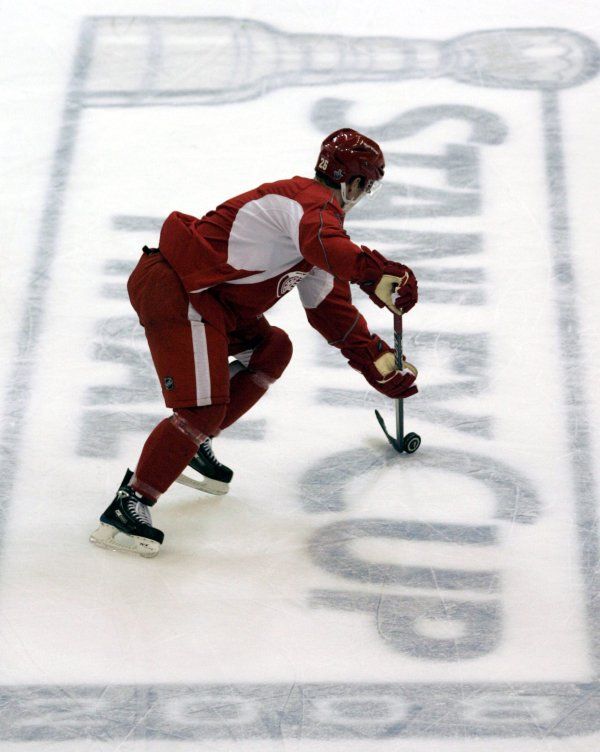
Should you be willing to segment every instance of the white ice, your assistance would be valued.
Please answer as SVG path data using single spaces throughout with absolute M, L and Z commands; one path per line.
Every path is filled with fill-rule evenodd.
M 3 396 L 0 453 L 0 750 L 323 752 L 592 752 L 600 747 L 597 487 L 600 347 L 597 291 L 600 287 L 598 185 L 600 10 L 595 2 L 399 2 L 177 2 L 65 2 L 55 6 L 30 0 L 2 10 L 0 86 L 2 272 L 0 276 L 0 388 Z M 377 407 L 393 427 L 393 405 L 381 398 L 309 327 L 295 291 L 267 314 L 294 342 L 294 359 L 282 378 L 240 424 L 214 442 L 216 454 L 236 471 L 230 494 L 215 498 L 175 485 L 152 512 L 167 540 L 154 561 L 96 549 L 87 540 L 128 465 L 134 466 L 149 428 L 166 414 L 141 331 L 125 295 L 125 281 L 144 244 L 156 244 L 161 220 L 174 209 L 200 216 L 222 200 L 265 181 L 311 173 L 321 137 L 341 125 L 356 126 L 379 139 L 389 162 L 383 191 L 351 214 L 347 226 L 354 239 L 415 267 L 422 299 L 405 321 L 405 351 L 419 368 L 420 393 L 406 402 L 406 426 L 424 439 L 416 455 L 396 455 L 373 417 Z M 374 331 L 391 339 L 391 317 L 358 293 L 355 300 Z

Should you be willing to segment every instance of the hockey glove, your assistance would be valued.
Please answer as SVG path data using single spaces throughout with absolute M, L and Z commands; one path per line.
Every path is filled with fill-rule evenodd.
M 417 281 L 413 273 L 407 266 L 387 259 L 379 253 L 362 246 L 362 254 L 360 254 L 358 263 L 360 277 L 358 281 L 359 286 L 378 307 L 388 307 L 393 313 L 401 315 L 407 312 L 416 304 L 418 297 L 418 288 Z
M 418 392 L 418 390 L 414 383 L 418 373 L 416 368 L 403 357 L 403 366 L 402 370 L 397 369 L 394 353 L 389 349 L 374 361 L 369 359 L 361 360 L 354 358 L 348 362 L 352 367 L 361 372 L 370 385 L 383 394 L 393 399 L 406 398 Z

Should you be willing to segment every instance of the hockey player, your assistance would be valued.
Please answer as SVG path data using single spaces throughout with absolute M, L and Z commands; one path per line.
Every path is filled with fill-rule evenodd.
M 90 539 L 102 547 L 129 550 L 148 557 L 156 555 L 165 536 L 153 526 L 149 509 L 176 479 L 215 493 L 226 493 L 232 472 L 216 460 L 209 440 L 244 415 L 282 374 L 293 353 L 288 334 L 268 322 L 263 313 L 296 286 L 310 324 L 347 358 L 374 388 L 390 398 L 408 397 L 416 392 L 416 369 L 409 364 L 398 370 L 392 349 L 368 328 L 365 320 L 351 302 L 350 283 L 357 284 L 378 306 L 406 314 L 417 302 L 417 283 L 411 269 L 364 246 L 355 245 L 343 229 L 344 215 L 366 195 L 375 193 L 384 174 L 384 156 L 376 142 L 347 127 L 331 134 L 322 142 L 314 178 L 296 177 L 264 185 L 231 199 L 200 219 L 174 211 L 162 225 L 158 249 L 145 249 L 128 282 L 128 293 L 145 332 L 166 405 L 174 412 L 153 429 L 143 447 L 135 472 L 128 470 L 112 503 L 100 517 L 100 525 Z M 188 464 L 205 477 L 200 483 L 180 475 Z

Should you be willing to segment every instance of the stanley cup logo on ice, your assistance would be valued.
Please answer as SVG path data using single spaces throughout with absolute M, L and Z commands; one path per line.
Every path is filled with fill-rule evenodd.
M 598 69 L 598 49 L 593 41 L 575 32 L 552 28 L 506 29 L 473 32 L 445 41 L 389 37 L 353 37 L 337 35 L 291 34 L 257 21 L 230 18 L 162 19 L 159 27 L 153 19 L 100 20 L 95 53 L 87 85 L 88 96 L 98 94 L 104 101 L 111 98 L 134 97 L 137 101 L 156 98 L 214 104 L 250 99 L 282 87 L 366 81 L 388 81 L 419 78 L 444 77 L 476 86 L 530 89 L 557 89 L 577 85 L 594 76 Z

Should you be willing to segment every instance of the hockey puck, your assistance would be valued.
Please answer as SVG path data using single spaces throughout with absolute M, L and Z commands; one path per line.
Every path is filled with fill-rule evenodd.
M 413 432 L 407 434 L 404 438 L 403 443 L 403 448 L 405 452 L 410 454 L 417 451 L 421 444 L 421 437 L 417 434 Z

